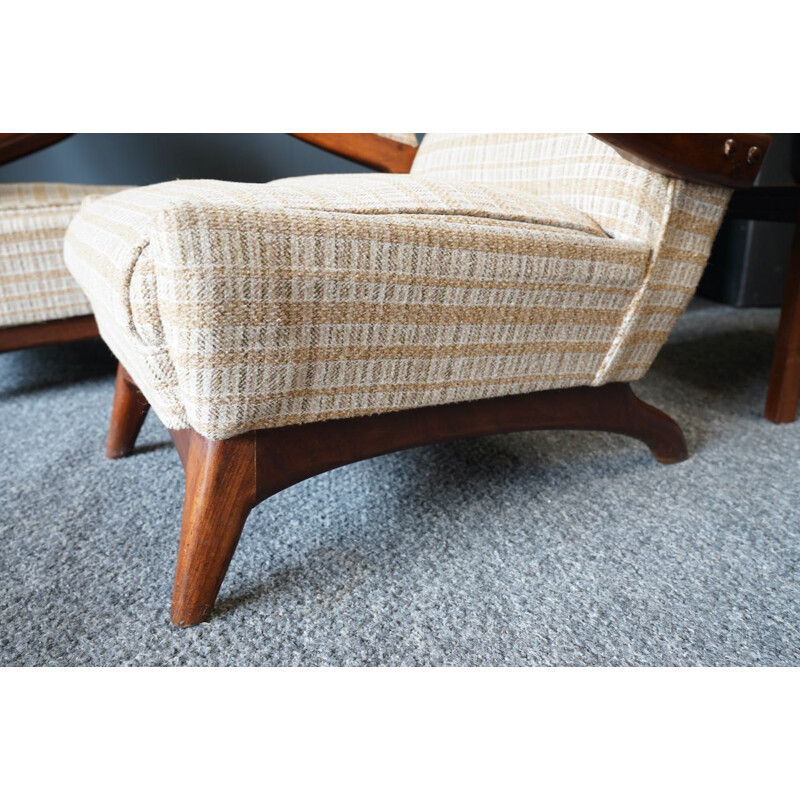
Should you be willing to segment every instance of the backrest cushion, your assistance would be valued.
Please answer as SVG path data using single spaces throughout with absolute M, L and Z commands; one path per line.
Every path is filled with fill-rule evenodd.
M 572 207 L 592 217 L 611 238 L 639 240 L 651 247 L 651 261 L 644 281 L 632 301 L 621 328 L 595 383 L 617 380 L 633 380 L 643 375 L 695 291 L 731 194 L 727 188 L 706 186 L 668 177 L 630 163 L 609 146 L 587 134 L 425 134 L 411 170 L 413 175 L 434 179 L 477 181 L 529 191 Z
M 654 245 L 662 226 L 667 197 L 668 178 L 630 163 L 608 146 L 588 134 L 443 134 L 431 133 L 425 135 L 411 170 L 412 174 L 438 179 L 472 180 L 530 191 L 578 209 L 595 219 L 610 236 L 621 239 L 633 239 Z

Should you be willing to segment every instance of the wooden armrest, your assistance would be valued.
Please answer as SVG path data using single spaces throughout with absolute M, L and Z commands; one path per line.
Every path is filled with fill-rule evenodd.
M 739 187 L 750 186 L 755 179 L 771 142 L 771 137 L 765 134 L 691 133 L 619 134 L 591 134 L 611 146 L 624 157 L 632 162 L 666 175 L 700 183 Z
M 0 133 L 0 164 L 7 163 L 52 145 L 72 135 L 68 133 L 55 134 L 45 133 Z
M 315 146 L 381 172 L 400 173 L 408 173 L 417 151 L 415 147 L 391 140 L 373 133 L 293 133 L 291 135 Z

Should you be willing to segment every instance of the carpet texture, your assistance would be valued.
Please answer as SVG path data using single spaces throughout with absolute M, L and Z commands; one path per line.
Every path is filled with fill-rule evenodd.
M 266 501 L 251 514 L 210 623 L 182 631 L 169 626 L 168 609 L 182 502 L 183 473 L 167 433 L 154 416 L 147 420 L 136 455 L 113 463 L 102 456 L 116 365 L 101 343 L 82 343 L 0 355 L 0 664 L 19 665 L 799 665 L 800 657 L 798 566 L 800 559 L 800 425 L 775 426 L 761 416 L 777 317 L 776 310 L 737 310 L 695 301 L 636 392 L 674 416 L 684 427 L 692 457 L 682 465 L 659 466 L 642 443 L 607 433 L 539 432 L 497 436 L 421 448 L 355 464 L 304 482 Z

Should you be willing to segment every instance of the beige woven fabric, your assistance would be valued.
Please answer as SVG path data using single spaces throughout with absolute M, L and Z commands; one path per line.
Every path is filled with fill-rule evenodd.
M 646 274 L 651 250 L 645 243 L 610 239 L 587 214 L 531 194 L 498 186 L 390 175 L 359 175 L 290 179 L 261 186 L 202 181 L 178 182 L 131 190 L 88 203 L 67 231 L 65 260 L 91 300 L 104 338 L 133 375 L 165 424 L 173 428 L 191 427 L 209 438 L 223 438 L 254 429 L 594 382 Z
M 696 289 L 731 194 L 726 188 L 694 185 L 656 173 L 630 163 L 611 148 L 588 134 L 425 134 L 412 167 L 412 175 L 438 180 L 460 179 L 528 191 L 587 213 L 613 238 L 645 243 L 654 251 L 645 279 L 630 306 L 623 325 L 594 384 L 640 378 L 648 368 Z
M 415 133 L 380 133 L 376 135 L 392 140 L 396 142 L 414 147 L 418 147 L 418 140 Z
M 729 196 L 728 190 L 691 185 L 630 164 L 609 147 L 586 135 L 429 134 L 424 138 L 411 175 L 322 176 L 249 185 L 205 181 L 177 182 L 131 190 L 87 203 L 67 232 L 66 262 L 92 302 L 104 338 L 132 374 L 165 424 L 173 428 L 190 427 L 215 440 L 254 429 L 554 388 L 636 379 L 645 372 L 695 288 Z
M 615 381 L 633 381 L 644 375 L 693 295 L 706 263 L 730 196 L 730 190 L 690 184 L 685 181 L 670 179 L 669 196 L 659 237 L 655 243 L 646 276 L 630 305 L 621 328 L 596 380 L 596 384 Z
M 65 266 L 62 253 L 65 230 L 87 195 L 119 191 L 121 187 L 85 186 L 62 184 L 30 183 L 26 184 L 0 184 L 0 328 L 72 317 L 91 313 L 89 302 Z

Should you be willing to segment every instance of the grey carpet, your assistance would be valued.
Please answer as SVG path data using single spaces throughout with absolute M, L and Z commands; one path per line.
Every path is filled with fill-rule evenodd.
M 641 397 L 673 414 L 684 427 L 693 458 L 670 468 L 655 464 L 644 445 L 620 436 L 575 432 L 542 432 L 490 437 L 416 449 L 349 466 L 300 484 L 263 503 L 251 515 L 210 623 L 182 631 L 169 627 L 168 608 L 184 480 L 176 453 L 157 418 L 147 420 L 137 455 L 115 463 L 103 459 L 103 443 L 112 392 L 114 363 L 100 343 L 85 343 L 0 355 L 0 663 L 11 665 L 800 665 L 798 566 L 800 425 L 774 426 L 760 416 L 778 313 L 694 304 L 638 388 Z

